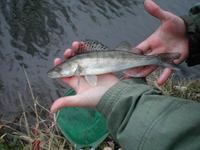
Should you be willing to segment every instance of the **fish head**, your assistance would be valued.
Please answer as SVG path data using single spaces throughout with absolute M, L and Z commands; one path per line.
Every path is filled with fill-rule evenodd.
M 62 77 L 62 71 L 61 73 L 62 69 L 62 68 L 57 66 L 53 68 L 47 72 L 48 76 L 48 77 L 53 78 L 58 78 Z
M 47 72 L 48 76 L 48 77 L 53 78 L 69 77 L 74 75 L 77 67 L 77 65 L 70 64 L 64 63 L 66 64 L 58 65 L 56 66 Z

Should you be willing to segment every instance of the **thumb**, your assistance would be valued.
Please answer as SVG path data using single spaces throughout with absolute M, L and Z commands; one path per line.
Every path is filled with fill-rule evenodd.
M 157 18 L 161 21 L 165 20 L 167 18 L 167 14 L 166 11 L 162 10 L 153 0 L 145 0 L 144 2 L 144 6 L 147 12 L 153 16 Z
M 52 104 L 51 109 L 50 109 L 52 113 L 53 113 L 57 112 L 60 108 L 65 107 L 82 106 L 81 105 L 83 104 L 79 103 L 80 101 L 80 97 L 77 95 L 72 96 L 62 97 L 58 99 Z
M 150 49 L 150 45 L 148 41 L 149 38 L 147 38 L 147 39 L 136 46 L 136 49 L 135 47 L 133 51 L 138 54 L 147 54 Z

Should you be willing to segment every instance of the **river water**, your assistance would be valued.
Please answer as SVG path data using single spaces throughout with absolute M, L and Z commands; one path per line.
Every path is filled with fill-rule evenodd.
M 127 41 L 131 43 L 135 46 L 153 32 L 158 27 L 159 23 L 156 19 L 147 14 L 144 10 L 142 0 L 0 0 L 0 87 L 0 121 L 13 121 L 15 117 L 21 114 L 22 110 L 19 98 L 19 92 L 22 97 L 26 112 L 31 111 L 31 107 L 33 103 L 25 76 L 24 69 L 28 75 L 34 94 L 38 99 L 39 102 L 47 108 L 49 108 L 51 103 L 57 98 L 61 96 L 68 87 L 56 80 L 49 79 L 46 72 L 51 68 L 55 57 L 63 57 L 64 50 L 69 47 L 74 40 L 89 39 L 95 39 L 100 41 L 109 47 L 113 47 L 121 41 Z M 178 15 L 186 15 L 190 7 L 200 0 L 158 0 L 156 1 L 161 7 Z

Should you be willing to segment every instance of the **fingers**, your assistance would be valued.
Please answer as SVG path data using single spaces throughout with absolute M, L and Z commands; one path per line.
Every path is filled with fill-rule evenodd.
M 72 96 L 70 96 L 62 97 L 58 99 L 52 104 L 51 109 L 50 109 L 52 113 L 57 112 L 60 108 L 67 107 L 95 107 L 97 104 L 99 102 L 94 100 L 97 98 L 91 96 L 89 97 L 88 98 L 88 93 L 84 94 L 79 94 Z M 94 96 L 96 94 L 92 95 Z
M 167 18 L 167 14 L 164 12 L 167 12 L 163 10 L 152 0 L 145 0 L 144 2 L 144 6 L 146 10 L 148 13 L 162 21 L 166 19 Z
M 64 53 L 64 57 L 65 59 L 69 59 L 69 58 L 74 56 L 76 53 L 79 47 L 80 42 L 76 41 L 75 40 L 72 44 L 72 48 L 70 49 L 66 49 Z M 83 79 L 81 77 L 78 79 L 79 78 L 73 77 L 63 77 L 65 78 L 61 78 L 63 82 L 64 82 L 70 86 L 71 87 L 75 89 L 76 91 L 77 87 L 77 83 L 79 82 L 78 80 L 81 82 L 83 82 Z M 62 58 L 58 58 L 54 59 L 54 64 L 55 66 L 60 64 L 62 62 L 61 59 Z
M 55 66 L 61 63 L 62 62 L 60 58 L 55 58 L 54 61 L 54 66 Z
M 75 55 L 77 50 L 78 50 L 79 46 L 79 42 L 78 41 L 74 41 L 72 44 L 72 48 L 70 50 L 69 48 L 65 50 L 64 54 L 64 58 L 67 59 Z M 56 58 L 54 61 L 54 65 L 57 65 L 61 63 L 61 59 L 60 58 Z
M 157 67 L 152 65 L 152 66 L 139 67 L 132 69 L 127 70 L 125 73 L 125 78 L 134 77 L 146 77 L 147 76 L 154 71 Z
M 168 79 L 172 73 L 172 70 L 170 68 L 166 68 L 166 70 L 165 68 L 163 72 L 157 80 L 157 84 L 159 85 L 163 85 Z
M 72 49 L 66 49 L 64 53 L 64 58 L 67 59 L 73 56 L 74 55 L 74 51 L 73 53 Z
M 179 59 L 175 59 L 173 62 L 176 64 L 180 64 L 181 62 L 185 60 L 186 57 L 184 56 L 180 56 L 180 58 Z
M 142 42 L 138 45 L 136 47 L 134 50 L 135 53 L 140 54 L 147 54 L 150 49 L 150 45 L 148 41 L 148 37 L 146 40 Z
M 176 64 L 179 64 L 185 60 L 188 56 L 189 52 L 186 50 L 182 52 L 180 57 L 179 58 L 174 60 L 175 65 Z
M 156 71 L 154 70 L 158 67 L 151 65 L 153 66 L 148 66 L 145 68 L 146 69 L 142 71 L 142 77 L 145 77 L 154 71 Z
M 70 49 L 66 49 L 64 53 L 65 60 L 66 59 L 67 59 L 75 55 L 79 47 L 79 42 L 78 41 L 74 41 L 72 44 L 72 48 Z
M 79 42 L 78 41 L 74 41 L 72 44 L 72 50 L 76 50 L 75 51 L 79 48 Z
M 78 100 L 76 95 L 74 96 L 72 96 L 62 97 L 58 99 L 52 104 L 51 109 L 50 109 L 52 113 L 53 113 L 57 112 L 60 108 L 64 107 L 68 107 L 79 106 Z

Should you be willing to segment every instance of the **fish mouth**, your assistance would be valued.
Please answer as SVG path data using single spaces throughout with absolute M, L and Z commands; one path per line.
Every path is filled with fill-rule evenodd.
M 51 78 L 60 78 L 61 76 L 58 72 L 52 71 L 48 71 L 47 74 L 48 77 Z

